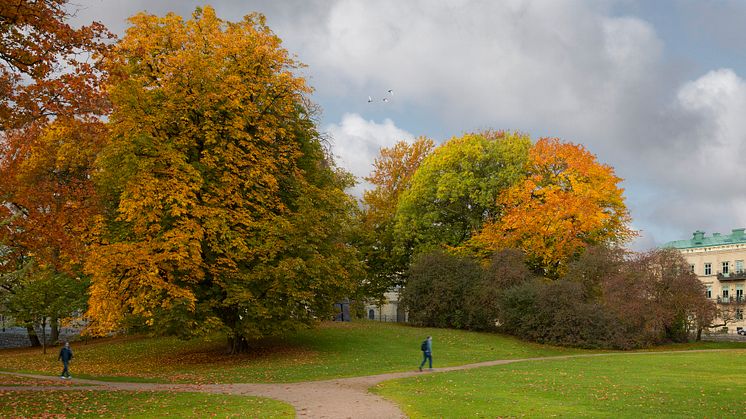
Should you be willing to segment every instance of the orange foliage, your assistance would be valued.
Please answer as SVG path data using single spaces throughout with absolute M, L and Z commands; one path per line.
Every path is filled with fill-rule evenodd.
M 87 123 L 71 119 L 59 119 L 47 127 L 33 126 L 7 134 L 7 150 L 0 162 L 0 186 L 7 204 L 1 207 L 0 218 L 7 218 L 13 214 L 11 228 L 3 229 L 2 233 L 11 250 L 32 256 L 42 265 L 48 265 L 56 271 L 74 274 L 75 266 L 80 264 L 85 251 L 84 239 L 91 221 L 99 210 L 95 192 L 90 177 L 94 160 L 105 139 L 105 130 L 102 123 Z
M 363 199 L 366 206 L 366 221 L 373 227 L 392 220 L 396 210 L 399 195 L 410 186 L 412 177 L 422 161 L 434 150 L 434 143 L 430 138 L 420 137 L 410 144 L 402 140 L 390 148 L 381 148 L 380 155 L 374 162 L 374 169 L 370 176 L 365 178 L 369 182 L 374 185 L 376 189 L 365 191 Z
M 102 74 L 94 59 L 107 51 L 105 39 L 112 37 L 101 24 L 95 23 L 75 30 L 65 22 L 70 16 L 67 0 L 0 0 L 0 37 L 3 41 L 0 45 L 0 131 L 22 127 L 27 123 L 51 117 L 93 114 L 100 114 L 105 107 L 104 92 L 97 90 Z
M 595 157 L 582 146 L 545 138 L 538 141 L 530 150 L 526 179 L 500 195 L 498 201 L 502 215 L 486 225 L 474 240 L 476 246 L 490 251 L 506 248 L 518 248 L 526 252 L 533 267 L 552 277 L 557 277 L 566 271 L 567 262 L 581 252 L 587 245 L 614 242 L 622 242 L 634 235 L 627 225 L 630 219 L 628 211 L 624 203 L 623 190 L 617 185 L 621 181 L 610 166 L 598 163 Z

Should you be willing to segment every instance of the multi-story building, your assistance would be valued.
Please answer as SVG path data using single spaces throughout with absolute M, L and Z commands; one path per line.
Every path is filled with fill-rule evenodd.
M 691 239 L 668 242 L 664 247 L 677 248 L 688 262 L 692 272 L 696 274 L 705 286 L 707 297 L 717 303 L 722 317 L 720 321 L 727 320 L 727 331 L 734 334 L 739 329 L 746 328 L 746 323 L 744 319 L 744 309 L 746 309 L 746 300 L 744 296 L 744 288 L 746 280 L 746 236 L 744 228 L 732 230 L 731 234 L 725 235 L 714 233 L 711 237 L 706 237 L 703 231 L 695 231 Z

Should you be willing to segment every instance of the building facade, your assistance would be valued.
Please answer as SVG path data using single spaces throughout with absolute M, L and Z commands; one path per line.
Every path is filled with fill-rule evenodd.
M 389 322 L 407 322 L 407 314 L 403 307 L 399 301 L 400 295 L 398 290 L 392 290 L 384 294 L 385 300 L 384 304 L 380 305 L 374 304 L 365 304 L 365 315 L 367 319 Z
M 746 323 L 744 319 L 744 309 L 746 309 L 746 300 L 744 296 L 744 289 L 746 281 L 746 229 L 741 228 L 732 230 L 731 234 L 723 235 L 715 233 L 708 238 L 703 231 L 695 231 L 691 239 L 668 242 L 665 247 L 678 249 L 687 261 L 692 272 L 696 274 L 706 288 L 706 296 L 716 302 L 722 318 L 717 323 L 727 320 L 727 333 L 736 333 L 738 329 L 746 328 Z

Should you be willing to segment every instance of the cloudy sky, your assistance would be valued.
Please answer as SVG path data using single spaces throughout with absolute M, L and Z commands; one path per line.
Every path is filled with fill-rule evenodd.
M 639 251 L 672 240 L 689 238 L 694 230 L 728 233 L 732 228 L 746 227 L 746 47 L 746 1 L 591 1 L 557 0 L 451 1 L 215 0 L 211 4 L 222 19 L 235 21 L 253 10 L 266 14 L 270 26 L 283 40 L 286 48 L 308 66 L 303 72 L 315 89 L 313 100 L 323 108 L 322 129 L 331 136 L 338 163 L 360 177 L 367 175 L 379 148 L 424 134 L 439 143 L 465 132 L 488 128 L 523 131 L 535 138 L 550 136 L 584 145 L 603 162 L 612 165 L 623 182 L 635 229 L 642 233 L 632 246 Z M 99 20 L 121 37 L 127 26 L 126 17 L 142 10 L 161 15 L 171 11 L 186 16 L 203 3 L 184 0 L 72 0 L 79 7 L 76 24 Z

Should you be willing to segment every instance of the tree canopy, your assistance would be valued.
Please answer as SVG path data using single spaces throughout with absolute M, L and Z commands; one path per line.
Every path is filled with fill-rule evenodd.
M 396 218 L 396 231 L 406 252 L 416 252 L 441 245 L 457 246 L 463 243 L 482 228 L 484 222 L 498 215 L 497 199 L 503 191 L 521 180 L 525 176 L 523 171 L 531 144 L 529 137 L 522 134 L 499 131 L 487 131 L 453 138 L 435 149 L 422 163 L 412 178 L 411 187 L 402 194 L 398 204 Z
M 86 265 L 92 279 L 89 314 L 95 333 L 113 329 L 129 314 L 183 335 L 221 326 L 228 331 L 236 351 L 248 339 L 298 328 L 326 317 L 334 301 L 351 293 L 357 267 L 354 249 L 346 244 L 345 235 L 354 203 L 344 190 L 351 178 L 333 167 L 314 127 L 306 82 L 293 73 L 299 68 L 258 14 L 249 15 L 242 21 L 234 23 L 218 20 L 213 9 L 206 6 L 186 21 L 174 14 L 159 17 L 142 13 L 130 19 L 132 25 L 107 62 L 111 75 L 109 89 L 114 110 L 110 119 L 111 139 L 99 158 L 100 175 L 96 179 L 110 207 L 98 223 L 97 240 Z
M 597 162 L 596 158 L 582 146 L 545 138 L 538 141 L 530 150 L 525 179 L 509 188 L 496 199 L 501 214 L 486 224 L 483 229 L 474 239 L 478 246 L 491 250 L 507 248 L 519 248 L 525 252 L 532 267 L 551 277 L 557 277 L 566 272 L 568 263 L 590 245 L 622 243 L 634 234 L 628 229 L 629 213 L 624 203 L 623 189 L 617 185 L 621 181 L 610 166 Z
M 103 92 L 99 90 L 103 74 L 96 58 L 107 51 L 106 40 L 112 37 L 101 24 L 96 23 L 76 29 L 66 23 L 71 14 L 68 0 L 1 0 L 0 8 L 0 131 L 21 127 L 25 124 L 52 116 L 56 117 L 75 115 L 100 114 L 105 101 Z

